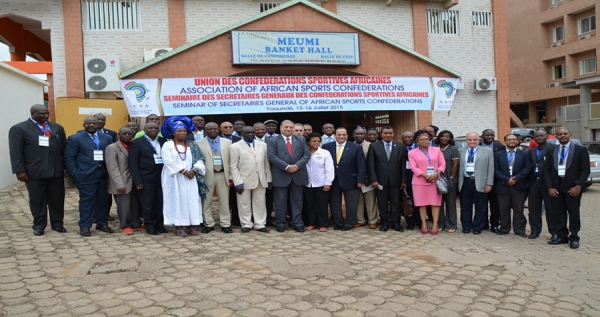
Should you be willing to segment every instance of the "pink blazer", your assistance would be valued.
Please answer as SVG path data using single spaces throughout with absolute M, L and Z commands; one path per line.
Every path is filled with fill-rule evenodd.
M 408 152 L 408 157 L 411 169 L 414 174 L 412 182 L 413 186 L 431 185 L 435 183 L 428 183 L 425 178 L 419 176 L 427 172 L 427 168 L 429 164 L 427 157 L 420 148 L 415 148 Z M 428 146 L 428 151 L 431 161 L 431 165 L 434 166 L 434 170 L 444 172 L 446 167 L 446 163 L 442 151 L 437 147 Z

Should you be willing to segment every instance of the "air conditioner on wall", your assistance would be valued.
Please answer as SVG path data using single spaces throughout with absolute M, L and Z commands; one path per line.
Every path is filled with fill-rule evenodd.
M 579 40 L 582 40 L 590 38 L 592 35 L 590 34 L 587 35 L 579 37 Z
M 144 52 L 144 62 L 146 62 L 159 56 L 169 51 L 173 50 L 173 48 L 153 48 L 151 49 L 145 49 Z
M 551 46 L 552 48 L 561 46 L 562 44 L 562 42 L 555 42 L 557 43 L 553 43 Z
M 560 86 L 562 84 L 559 82 L 554 82 L 549 84 L 549 88 L 556 87 Z
M 95 57 L 84 59 L 84 70 L 86 88 L 86 92 L 103 92 L 120 91 L 120 84 L 118 75 L 121 71 L 121 62 L 119 58 Z
M 477 91 L 486 91 L 497 90 L 497 79 L 495 78 L 479 77 L 481 78 L 474 78 L 474 89 Z

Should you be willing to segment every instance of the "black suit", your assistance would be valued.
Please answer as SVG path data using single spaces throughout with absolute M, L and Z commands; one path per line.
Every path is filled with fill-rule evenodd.
M 515 150 L 511 159 L 512 165 L 512 172 L 511 174 L 509 159 L 507 151 L 504 151 L 498 151 L 494 153 L 494 160 L 495 170 L 493 191 L 497 196 L 499 204 L 501 226 L 498 232 L 505 233 L 509 233 L 511 229 L 511 207 L 513 211 L 513 217 L 512 226 L 515 234 L 525 234 L 527 221 L 524 215 L 523 211 L 528 192 L 532 169 L 532 164 L 530 154 L 528 151 Z M 513 176 L 516 183 L 512 186 L 507 185 L 509 181 Z
M 15 125 L 9 131 L 9 147 L 12 170 L 14 174 L 25 172 L 30 180 L 26 184 L 29 196 L 29 205 L 34 220 L 33 225 L 33 230 L 44 230 L 47 225 L 47 209 L 49 210 L 51 226 L 55 228 L 63 227 L 65 190 L 64 185 L 64 153 L 67 142 L 64 128 L 58 124 L 50 122 L 46 123 L 52 135 L 49 140 L 49 146 L 39 146 L 39 137 L 44 135 L 40 127 L 30 119 Z
M 493 191 L 487 194 L 487 199 L 489 203 L 488 211 L 486 211 L 485 223 L 483 228 L 486 229 L 490 227 L 499 227 L 500 223 L 500 215 L 499 204 L 498 199 L 496 194 Z M 496 140 L 494 140 L 491 147 L 481 142 L 480 145 L 481 146 L 487 147 L 492 149 L 494 153 L 498 151 L 503 151 L 507 148 L 503 144 Z M 489 213 L 489 219 L 488 215 Z
M 366 182 L 366 164 L 362 147 L 355 143 L 347 141 L 342 149 L 343 153 L 340 158 L 340 162 L 336 162 L 336 154 L 338 142 L 331 142 L 323 145 L 322 148 L 329 151 L 334 161 L 334 169 L 335 177 L 330 189 L 330 205 L 333 222 L 336 227 L 350 229 L 357 223 L 357 212 L 359 197 L 361 190 L 358 186 L 359 183 L 364 185 Z M 342 193 L 344 196 L 346 211 L 346 219 L 344 220 L 342 216 Z
M 144 219 L 144 223 L 147 229 L 153 229 L 157 230 L 164 226 L 163 215 L 163 198 L 161 180 L 161 173 L 163 168 L 163 164 L 156 164 L 154 156 L 157 153 L 153 146 L 145 137 L 141 137 L 132 143 L 129 155 L 129 166 L 133 181 L 133 186 L 143 185 L 143 189 L 138 191 L 138 195 L 140 202 L 142 216 Z M 157 137 L 159 143 L 161 148 L 165 142 L 165 138 Z
M 529 222 L 532 235 L 540 235 L 542 228 L 542 203 L 550 199 L 547 188 L 542 178 L 546 155 L 548 151 L 553 151 L 554 145 L 547 143 L 544 147 L 540 149 L 539 146 L 529 150 L 532 163 L 532 170 L 530 182 L 530 187 L 528 200 Z M 549 219 L 548 215 L 554 214 L 550 211 L 546 212 L 548 229 L 551 234 L 555 234 L 555 225 L 553 225 L 553 219 Z M 553 207 L 552 204 L 546 203 L 545 208 L 547 211 Z
M 400 225 L 399 199 L 400 193 L 400 187 L 402 183 L 406 183 L 406 172 L 407 152 L 404 144 L 396 141 L 392 141 L 389 160 L 385 149 L 386 141 L 372 143 L 368 152 L 368 174 L 370 183 L 377 182 L 384 188 L 381 190 L 375 189 L 378 201 L 379 212 L 382 225 L 390 222 L 395 225 Z
M 578 233 L 581 225 L 580 218 L 580 206 L 582 194 L 586 191 L 585 183 L 590 173 L 590 167 L 589 152 L 582 146 L 570 144 L 564 163 L 566 169 L 564 177 L 559 177 L 558 172 L 559 160 L 558 156 L 562 146 L 563 145 L 559 144 L 546 153 L 546 164 L 544 166 L 543 179 L 547 188 L 555 188 L 559 193 L 558 197 L 550 197 L 548 201 L 548 205 L 552 204 L 553 208 L 547 210 L 547 217 L 551 219 L 556 226 L 555 233 L 559 239 L 566 239 L 570 230 L 571 235 L 568 237 L 572 241 L 579 241 Z M 577 197 L 573 197 L 568 194 L 568 191 L 577 185 L 581 186 L 581 192 Z M 567 219 L 569 223 L 569 227 L 567 230 Z

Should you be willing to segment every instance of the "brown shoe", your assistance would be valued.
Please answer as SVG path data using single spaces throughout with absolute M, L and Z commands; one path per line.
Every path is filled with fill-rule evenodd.
M 376 229 L 377 227 L 377 225 L 375 224 L 369 224 L 369 228 L 372 229 Z
M 358 228 L 366 225 L 363 223 L 356 223 L 354 226 L 354 228 Z

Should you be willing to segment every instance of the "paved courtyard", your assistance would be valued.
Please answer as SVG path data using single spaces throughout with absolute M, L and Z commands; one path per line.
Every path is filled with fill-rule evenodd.
M 438 236 L 422 235 L 419 231 L 381 232 L 363 227 L 346 232 L 335 231 L 298 233 L 292 230 L 281 233 L 242 232 L 238 227 L 232 235 L 217 230 L 207 235 L 177 237 L 172 233 L 152 237 L 141 231 L 129 236 L 120 233 L 108 234 L 92 230 L 92 237 L 83 238 L 78 235 L 77 191 L 67 190 L 65 226 L 69 233 L 61 234 L 47 228 L 45 235 L 37 237 L 32 234 L 25 187 L 18 185 L 0 190 L 0 316 L 344 316 L 600 316 L 600 185 L 593 185 L 583 197 L 581 247 L 573 251 L 566 245 L 551 246 L 546 244 L 549 235 L 546 231 L 535 241 L 513 235 L 497 236 L 488 231 L 480 235 L 441 232 Z M 119 224 L 115 221 L 110 227 L 117 229 Z

